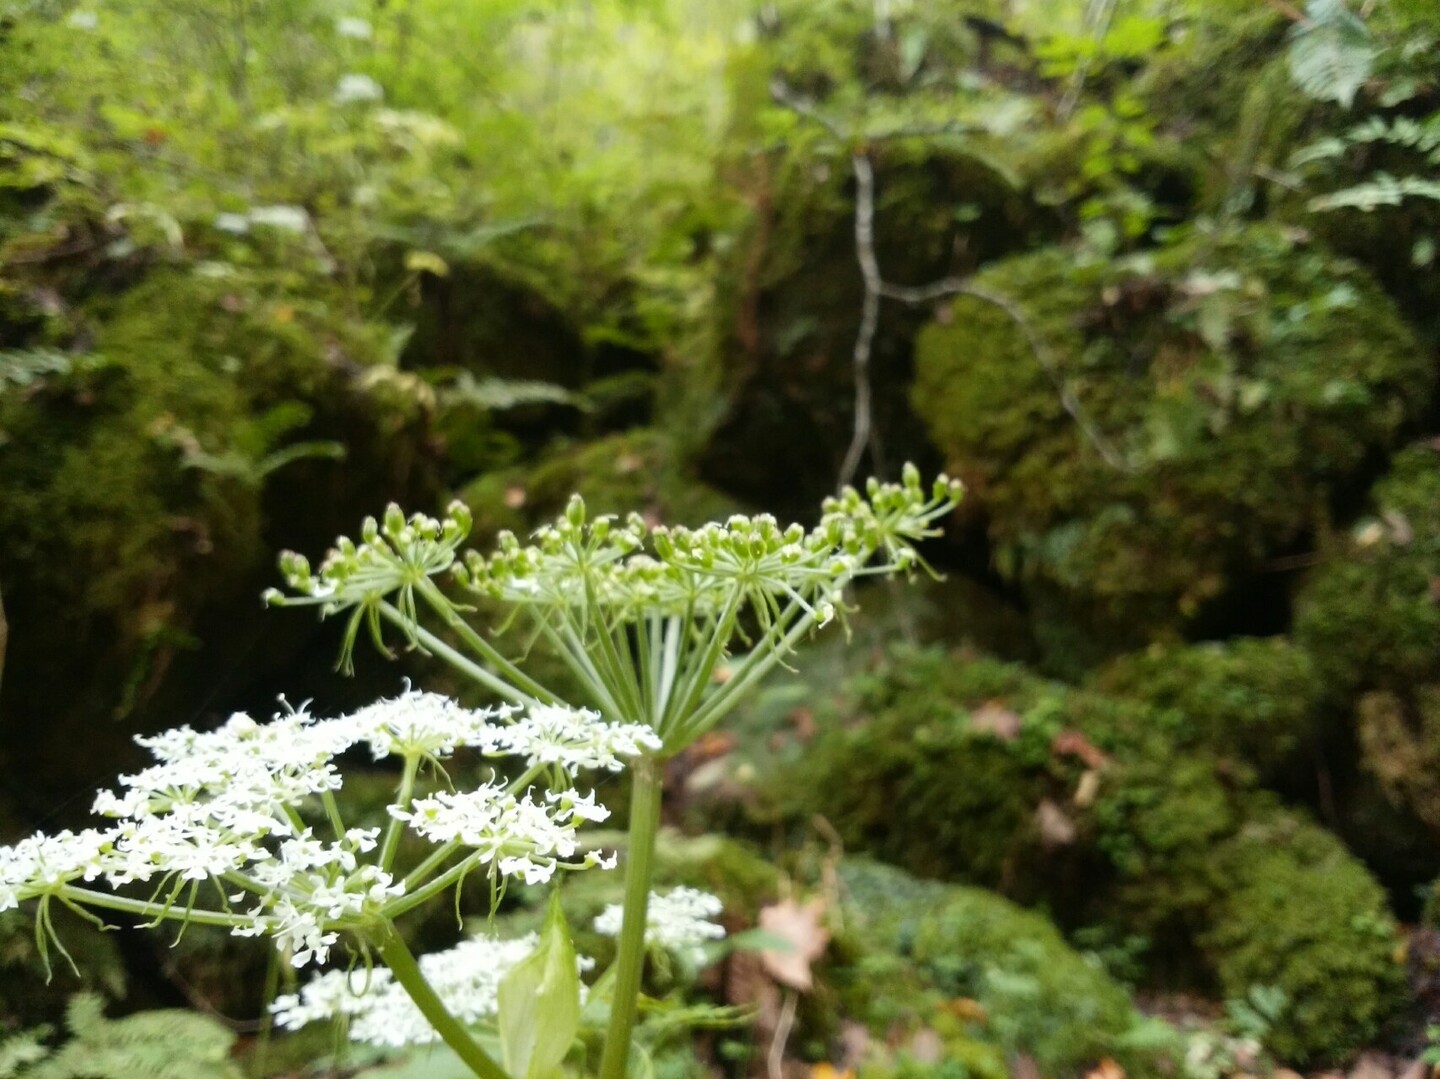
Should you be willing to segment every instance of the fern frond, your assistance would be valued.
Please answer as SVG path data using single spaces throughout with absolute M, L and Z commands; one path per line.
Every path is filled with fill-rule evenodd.
M 48 347 L 41 346 L 24 349 L 0 350 L 0 393 L 8 387 L 27 389 L 41 382 L 47 377 L 60 377 L 102 366 L 105 361 L 94 353 L 71 353 Z
M 1320 212 L 1349 208 L 1369 212 L 1383 206 L 1398 206 L 1407 198 L 1418 198 L 1440 201 L 1440 181 L 1411 176 L 1397 177 L 1384 173 L 1377 173 L 1363 183 L 1309 200 L 1308 207 L 1311 211 Z
M 0 1079 L 240 1079 L 240 1070 L 228 1057 L 235 1035 L 216 1022 L 202 1015 L 176 1009 L 143 1012 L 117 1020 L 105 1019 L 102 1000 L 97 994 L 83 993 L 70 998 L 65 1023 L 71 1038 L 61 1047 L 17 1064 L 13 1072 L 0 1071 Z M 12 1044 L 7 1042 L 0 1053 Z
M 490 411 L 506 410 L 530 404 L 558 403 L 588 410 L 589 404 L 583 397 L 556 384 L 538 381 L 491 378 L 477 379 L 468 371 L 460 371 L 452 384 L 444 389 L 443 394 L 450 403 L 465 403 Z
M 1306 95 L 1321 101 L 1334 100 L 1348 109 L 1359 90 L 1369 78 L 1376 55 L 1366 24 L 1340 0 L 1310 0 L 1306 9 L 1307 18 L 1292 31 L 1288 57 L 1292 80 Z

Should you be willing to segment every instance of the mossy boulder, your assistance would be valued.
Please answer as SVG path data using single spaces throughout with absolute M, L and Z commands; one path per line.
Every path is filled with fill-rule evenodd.
M 1359 700 L 1356 711 L 1356 732 L 1364 768 L 1372 775 L 1391 804 L 1419 820 L 1434 833 L 1440 833 L 1440 684 L 1424 683 L 1399 692 L 1381 690 L 1368 693 Z
M 696 407 L 700 473 L 713 483 L 783 515 L 803 514 L 832 488 L 853 432 L 855 391 L 853 357 L 866 286 L 857 265 L 855 222 L 857 187 L 851 153 L 862 142 L 874 175 L 874 255 L 886 282 L 909 287 L 970 273 L 981 264 L 1057 235 L 1060 217 L 1037 197 L 1019 169 L 1016 132 L 1003 126 L 1008 101 L 998 106 L 977 72 L 993 70 L 1000 81 L 1020 57 L 1013 38 L 997 31 L 995 6 L 983 0 L 942 9 L 920 5 L 896 14 L 894 35 L 878 35 L 872 14 L 861 5 L 777 4 L 775 24 L 749 55 L 733 64 L 734 121 L 722 154 L 731 190 L 746 208 L 720 249 L 714 315 L 704 346 L 684 367 L 688 394 L 704 396 L 703 407 Z M 925 316 L 919 309 L 886 301 L 871 344 L 873 419 L 889 462 L 921 458 L 928 450 L 904 398 L 915 333 Z M 996 129 L 955 138 L 884 138 L 885 132 L 957 119 L 957 108 Z M 777 82 L 840 130 L 772 99 Z M 904 59 L 902 39 L 922 48 Z
M 88 799 L 74 799 L 77 774 L 89 785 L 134 762 L 133 733 L 201 718 L 201 709 L 229 704 L 218 685 L 242 685 L 260 662 L 291 663 L 294 643 L 255 628 L 266 615 L 255 598 L 273 576 L 271 557 L 280 545 L 314 549 L 334 536 L 341 513 L 351 523 L 360 492 L 373 511 L 376 493 L 426 487 L 422 464 L 397 478 L 387 457 L 396 410 L 379 407 L 351 374 L 380 348 L 370 327 L 332 325 L 323 304 L 278 298 L 243 280 L 158 268 L 122 292 L 94 295 L 82 315 L 91 351 L 74 353 L 69 368 L 17 386 L 0 382 L 0 573 L 9 625 L 9 646 L 0 698 L 0 742 L 26 746 L 26 760 L 5 766 L 20 810 L 33 819 L 70 800 L 78 813 Z M 352 473 L 334 463 L 337 442 L 349 443 Z
M 1295 639 L 1311 653 L 1335 708 L 1353 716 L 1353 728 L 1363 767 L 1394 806 L 1433 831 L 1440 829 L 1440 786 L 1434 777 L 1440 760 L 1440 552 L 1440 451 L 1424 442 L 1400 452 L 1372 492 L 1370 512 L 1328 545 L 1323 563 L 1314 571 L 1297 598 Z
M 1313 572 L 1296 601 L 1295 640 L 1311 653 L 1331 695 L 1342 702 L 1367 689 L 1399 689 L 1420 681 L 1440 680 L 1440 607 L 1436 591 L 1440 576 L 1440 450 L 1424 442 L 1396 454 L 1386 475 L 1373 487 L 1370 513 L 1332 544 L 1322 565 Z
M 1271 938 L 1308 925 L 1312 934 L 1293 966 L 1275 964 L 1269 981 L 1285 990 L 1295 1006 L 1277 1044 L 1292 1059 L 1334 1059 L 1365 1041 L 1397 1004 L 1390 954 L 1398 944 L 1380 886 L 1340 842 L 1260 789 L 1256 772 L 1219 733 L 1234 718 L 1217 687 L 1283 685 L 1302 667 L 1278 644 L 1259 644 L 1287 677 L 1248 681 L 1224 666 L 1194 700 L 1198 732 L 1192 734 L 1181 694 L 1158 693 L 1162 706 L 1044 680 L 1018 665 L 929 649 L 898 649 L 876 671 L 854 680 L 850 696 L 820 728 L 803 761 L 774 778 L 778 802 L 797 818 L 822 814 L 851 849 L 872 852 L 925 876 L 986 885 L 1025 902 L 1050 905 L 1067 929 L 1101 927 L 1113 939 L 1148 939 L 1145 976 L 1156 983 L 1237 993 Z M 1270 836 L 1287 900 L 1283 912 L 1257 904 L 1252 918 L 1236 894 L 1266 896 L 1259 859 L 1266 849 L 1254 836 Z M 1346 984 L 1327 994 L 1326 972 L 1345 972 Z M 1344 877 L 1343 889 L 1329 889 L 1330 876 Z
M 1041 683 L 1019 666 L 983 659 L 958 660 L 939 649 L 894 652 L 872 673 L 853 679 L 848 698 L 829 703 L 817 735 L 797 763 L 773 777 L 772 793 L 782 812 L 803 820 L 818 812 L 834 827 L 850 849 L 861 850 L 926 877 L 945 877 L 1022 895 L 1030 894 L 1030 876 L 1044 855 L 1033 820 L 1038 806 L 1047 794 L 1063 792 L 1064 776 L 1050 774 L 1050 741 L 1061 726 L 1057 700 L 1051 696 L 1031 710 Z
M 971 512 L 984 514 L 1000 572 L 1106 634 L 1111 649 L 1187 623 L 1314 532 L 1336 490 L 1355 480 L 1370 455 L 1393 445 L 1406 421 L 1421 413 L 1435 377 L 1426 353 L 1368 273 L 1282 229 L 1253 224 L 1221 231 L 1194 229 L 1159 250 L 1112 261 L 1087 261 L 1059 247 L 999 262 L 976 275 L 974 295 L 962 295 L 919 337 L 912 402 L 953 471 L 969 483 Z
M 983 890 L 919 880 L 898 870 L 861 858 L 847 858 L 838 869 L 845 927 L 835 946 L 838 958 L 825 975 L 837 992 L 842 1011 L 893 1045 L 927 1027 L 941 1038 L 946 1056 L 969 1060 L 977 1075 L 1005 1076 L 1009 1060 L 1021 1053 L 1031 1056 L 1045 1077 L 1083 1074 L 1105 1057 L 1120 1058 L 1133 1067 L 1138 1054 L 1126 1053 L 1124 1038 L 1139 1020 L 1126 991 L 1092 962 L 1071 948 L 1047 919 Z M 889 1074 L 892 1069 L 873 1066 L 861 1074 Z
M 1373 1044 L 1405 1006 L 1403 950 L 1382 888 L 1333 835 L 1295 814 L 1274 811 L 1251 820 L 1214 852 L 1212 867 L 1218 887 L 1212 918 L 1201 939 L 1224 996 L 1240 997 L 1255 985 L 1277 986 L 1285 992 L 1289 1004 L 1265 1040 L 1280 1059 L 1299 1064 L 1341 1061 L 1358 1047 Z
M 1172 729 L 1185 749 L 1228 759 L 1235 766 L 1252 766 L 1263 776 L 1275 776 L 1314 745 L 1322 687 L 1309 653 L 1282 637 L 1269 638 L 1243 638 L 1193 645 L 1154 645 L 1142 652 L 1129 654 L 1104 667 L 1088 683 L 1098 691 L 1178 712 L 1184 719 Z

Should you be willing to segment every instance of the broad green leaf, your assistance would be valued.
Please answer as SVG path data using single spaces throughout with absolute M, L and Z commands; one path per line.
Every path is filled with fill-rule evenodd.
M 504 1068 L 516 1079 L 549 1079 L 557 1075 L 578 1031 L 581 1010 L 579 978 L 575 951 L 557 894 L 553 893 L 536 951 L 511 971 L 501 982 L 498 995 L 499 1024 Z

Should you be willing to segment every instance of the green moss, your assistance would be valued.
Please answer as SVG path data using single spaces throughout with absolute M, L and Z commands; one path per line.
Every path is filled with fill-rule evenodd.
M 1104 1056 L 1124 1056 L 1122 1038 L 1138 1019 L 1126 992 L 1066 943 L 1048 920 L 979 889 L 919 881 L 893 868 L 851 857 L 840 868 L 845 931 L 837 947 L 844 958 L 828 972 L 845 1010 L 894 1042 L 897 1030 L 912 1032 L 925 1025 L 944 1036 L 947 1053 L 956 1052 L 986 1076 L 1013 1053 L 1029 1053 L 1045 1076 L 1080 1074 Z
M 1341 701 L 1371 688 L 1403 688 L 1417 681 L 1440 680 L 1440 605 L 1435 601 L 1434 582 L 1440 578 L 1440 453 L 1427 444 L 1410 447 L 1395 456 L 1387 475 L 1377 483 L 1372 494 L 1372 514 L 1358 523 L 1352 533 L 1338 542 L 1308 581 L 1297 601 L 1295 639 L 1312 654 L 1331 694 Z
M 269 456 L 286 442 L 316 437 L 300 428 L 314 412 L 332 433 L 351 435 L 363 462 L 381 447 L 367 396 L 334 392 L 350 379 L 334 356 L 370 357 L 369 329 L 332 326 L 319 300 L 281 302 L 249 282 L 159 268 L 123 292 L 93 296 L 82 317 L 94 320 L 93 359 L 66 376 L 47 377 L 24 394 L 0 387 L 0 569 L 12 631 L 0 706 L 3 741 L 28 746 L 23 772 L 9 766 L 27 812 L 45 812 L 74 794 L 74 776 L 101 777 L 124 761 L 137 726 L 175 723 L 174 715 L 150 715 L 164 695 L 191 718 L 235 670 L 256 645 L 250 622 L 235 610 L 270 618 L 253 602 L 266 568 L 273 493 L 308 477 L 303 514 L 286 514 L 279 531 L 292 536 L 331 519 L 330 503 L 347 501 L 333 465 L 304 463 L 271 475 L 281 461 Z M 198 662 L 183 690 L 171 679 L 203 632 L 234 641 L 223 676 Z M 316 486 L 323 489 L 325 509 L 317 509 Z
M 1404 992 L 1400 942 L 1380 886 L 1331 834 L 1293 814 L 1275 813 L 1253 820 L 1214 853 L 1213 869 L 1222 885 L 1211 925 L 1202 938 L 1225 996 L 1241 996 L 1253 985 L 1274 985 L 1285 991 L 1289 1005 L 1267 1039 L 1268 1047 L 1282 1059 L 1297 1064 L 1341 1061 L 1358 1047 L 1372 1044 L 1403 1004 Z
M 1055 700 L 1022 668 L 989 660 L 959 662 L 939 649 L 903 651 L 874 673 L 852 682 L 852 697 L 840 705 L 841 714 L 821 722 L 819 733 L 795 768 L 781 773 L 774 782 L 775 797 L 784 809 L 802 818 L 818 813 L 826 818 L 851 849 L 863 850 L 925 876 L 959 879 L 991 887 L 1004 884 L 1022 891 L 1015 872 L 1035 864 L 1039 846 L 1032 822 L 1038 803 L 1052 788 L 1046 765 L 1049 743 L 1061 723 Z M 1017 713 L 1017 740 L 1010 742 L 971 725 L 972 710 L 987 704 Z
M 1096 690 L 1180 713 L 1174 729 L 1177 748 L 1223 757 L 1236 766 L 1250 766 L 1272 775 L 1313 744 L 1321 689 L 1310 655 L 1284 638 L 1239 638 L 1228 642 L 1193 645 L 1156 645 L 1143 652 L 1127 655 L 1098 672 L 1090 683 Z
M 1054 590 L 1121 639 L 1182 623 L 1316 528 L 1319 512 L 1337 486 L 1353 479 L 1370 452 L 1391 445 L 1402 423 L 1422 409 L 1434 376 L 1423 350 L 1365 271 L 1258 224 L 1224 233 L 1195 231 L 1165 249 L 1112 262 L 1086 263 L 1058 248 L 1008 260 L 981 271 L 975 283 L 1016 309 L 964 295 L 919 338 L 912 401 L 953 470 L 970 484 L 972 509 L 986 511 L 1001 573 L 1032 588 Z M 1095 438 L 1067 411 L 1055 379 L 1080 409 Z M 1119 467 L 1107 464 L 1095 440 L 1100 438 Z M 1037 358 L 1027 327 L 1046 351 Z
M 1357 705 L 1356 728 L 1364 766 L 1375 778 L 1389 803 L 1434 829 L 1440 829 L 1440 685 L 1429 683 L 1411 687 L 1401 692 L 1377 691 L 1364 695 Z
M 1204 663 L 1208 648 L 1178 658 L 1173 681 L 1159 676 L 1164 652 L 1139 657 L 1099 678 L 1159 700 L 1160 705 L 1047 681 L 1019 666 L 932 650 L 895 649 L 877 670 L 854 681 L 834 720 L 822 724 L 803 761 L 772 780 L 780 800 L 798 820 L 821 813 L 851 849 L 872 852 L 925 876 L 984 884 L 1031 903 L 1049 904 L 1070 928 L 1101 926 L 1113 939 L 1147 938 L 1147 981 L 1243 996 L 1245 976 L 1268 985 L 1258 974 L 1270 937 L 1309 925 L 1312 954 L 1292 968 L 1276 962 L 1270 979 L 1290 994 L 1295 1008 L 1276 1046 L 1292 1059 L 1329 1059 L 1359 1045 L 1395 999 L 1392 967 L 1377 961 L 1397 944 L 1378 884 L 1332 835 L 1278 809 L 1275 798 L 1257 789 L 1257 772 L 1224 743 L 1226 729 L 1246 730 L 1238 714 L 1252 697 L 1283 697 L 1286 687 L 1314 686 L 1303 658 L 1282 642 L 1237 643 L 1208 676 L 1185 677 L 1187 665 Z M 1272 837 L 1287 904 L 1283 915 L 1264 906 L 1263 869 L 1254 868 L 1265 847 L 1254 836 Z M 1330 950 L 1354 954 L 1333 962 L 1351 981 L 1329 993 L 1320 975 Z M 1343 878 L 1338 892 L 1327 889 L 1326 873 Z M 1285 715 L 1295 702 L 1277 700 L 1274 715 Z M 1326 1023 L 1354 1007 L 1355 1021 Z

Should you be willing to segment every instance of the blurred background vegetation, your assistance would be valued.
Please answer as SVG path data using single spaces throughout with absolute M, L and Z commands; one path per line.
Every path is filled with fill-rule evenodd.
M 598 508 L 690 523 L 745 508 L 805 519 L 842 477 L 895 474 L 905 459 L 964 478 L 968 499 L 931 555 L 945 583 L 864 596 L 851 647 L 808 651 L 725 736 L 677 764 L 672 821 L 707 840 L 675 873 L 722 890 L 743 916 L 785 886 L 738 841 L 758 845 L 796 881 L 829 887 L 844 928 L 787 1044 L 790 1067 L 894 1075 L 1172 1074 L 1211 1075 L 1362 1062 L 1400 1072 L 1440 1014 L 1440 434 L 1436 371 L 1440 329 L 1440 9 L 1423 0 L 0 0 L 0 586 L 9 627 L 0 683 L 0 839 L 83 822 L 92 790 L 138 762 L 132 735 L 312 696 L 330 714 L 430 674 L 420 656 L 334 675 L 335 628 L 259 606 L 280 548 L 311 554 L 389 500 L 427 511 L 458 495 L 474 506 L 479 541 L 544 520 L 577 488 Z M 76 931 L 90 989 L 130 1002 L 259 1014 L 265 959 L 203 933 L 174 949 Z M 58 1021 L 78 982 L 37 978 L 27 928 L 0 918 L 0 1020 Z M 774 1017 L 734 969 L 710 992 L 760 1009 L 759 1030 L 676 1052 L 671 1074 L 763 1073 Z M 91 996 L 74 998 L 71 1045 L 119 1039 Z M 189 1077 L 223 1073 L 225 1044 L 195 1038 Z M 81 1054 L 53 1075 L 148 1074 Z

